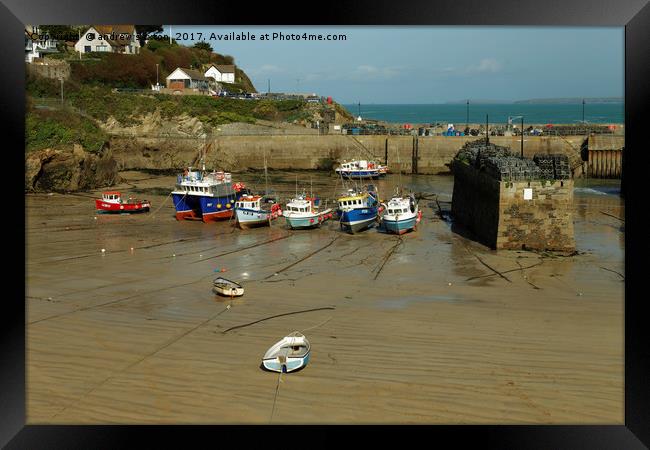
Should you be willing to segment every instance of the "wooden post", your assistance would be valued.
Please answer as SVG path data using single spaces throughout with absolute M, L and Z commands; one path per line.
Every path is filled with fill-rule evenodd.
M 418 173 L 418 169 L 419 151 L 419 140 L 417 135 L 415 138 L 415 172 L 413 173 L 417 174 Z
M 415 137 L 413 137 L 412 140 L 412 156 L 411 173 L 414 174 L 416 169 L 415 156 Z

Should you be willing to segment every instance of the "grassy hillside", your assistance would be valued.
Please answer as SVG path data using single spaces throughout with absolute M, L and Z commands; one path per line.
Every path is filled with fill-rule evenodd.
M 33 108 L 28 108 L 26 116 L 26 152 L 47 148 L 61 149 L 70 147 L 74 144 L 80 144 L 87 150 L 91 152 L 98 152 L 108 140 L 108 136 L 91 120 L 71 111 L 57 110 L 53 111 Z
M 115 53 L 95 52 L 84 54 L 80 60 L 78 54 L 73 52 L 62 52 L 48 57 L 67 60 L 71 65 L 71 80 L 81 83 L 126 88 L 148 88 L 157 82 L 156 65 L 158 65 L 158 81 L 164 85 L 166 77 L 178 67 L 202 70 L 204 65 L 213 64 L 237 64 L 231 55 L 223 55 L 199 48 L 181 46 L 174 43 L 170 44 L 166 41 L 160 41 L 152 40 L 135 55 L 130 55 Z M 236 67 L 236 80 L 238 88 L 246 92 L 257 92 L 247 75 L 240 69 Z

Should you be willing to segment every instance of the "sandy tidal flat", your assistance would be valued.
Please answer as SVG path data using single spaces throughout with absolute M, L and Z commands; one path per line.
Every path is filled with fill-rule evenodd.
M 575 195 L 575 230 L 579 255 L 565 257 L 526 252 L 495 252 L 452 231 L 451 224 L 438 216 L 436 202 L 421 200 L 425 218 L 416 232 L 397 237 L 370 230 L 354 236 L 339 232 L 337 222 L 312 231 L 288 231 L 280 218 L 269 228 L 240 231 L 227 223 L 176 222 L 168 195 L 175 178 L 127 172 L 122 190 L 152 200 L 152 213 L 139 215 L 96 216 L 93 199 L 98 193 L 28 195 L 26 216 L 27 418 L 28 424 L 201 423 L 260 423 L 601 424 L 624 423 L 623 346 L 624 268 L 624 206 L 619 196 L 597 186 L 578 186 Z M 280 376 L 260 369 L 261 357 L 272 344 L 293 330 L 302 330 L 313 345 L 311 361 L 304 370 Z M 452 177 L 436 176 L 404 177 L 403 182 L 418 191 L 436 192 L 443 206 L 451 199 Z M 216 297 L 210 285 L 217 273 L 243 283 L 246 295 L 235 299 Z M 325 175 L 302 174 L 303 181 L 312 176 L 314 189 L 331 195 L 337 179 Z M 294 193 L 295 173 L 271 176 L 283 197 Z M 280 314 L 317 308 L 333 308 L 278 317 L 226 332 L 229 328 Z M 383 197 L 391 193 L 397 180 L 392 176 L 377 183 Z M 249 183 L 259 182 L 257 176 L 243 175 Z

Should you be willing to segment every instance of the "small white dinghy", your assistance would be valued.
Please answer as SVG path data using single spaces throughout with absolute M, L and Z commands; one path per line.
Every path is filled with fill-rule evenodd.
M 222 277 L 217 277 L 213 282 L 214 287 L 213 290 L 217 294 L 230 297 L 241 296 L 244 294 L 244 288 L 239 284 L 230 280 L 226 279 Z
M 306 337 L 299 332 L 295 331 L 282 339 L 271 347 L 266 353 L 263 358 L 263 364 L 266 369 L 272 371 L 285 373 L 294 371 L 302 367 L 306 366 L 310 358 L 310 344 Z

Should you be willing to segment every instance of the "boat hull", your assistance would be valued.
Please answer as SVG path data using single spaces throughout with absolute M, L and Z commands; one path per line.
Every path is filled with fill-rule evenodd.
M 176 220 L 201 220 L 204 222 L 208 222 L 229 219 L 233 216 L 236 194 L 215 197 L 188 195 L 184 193 L 172 193 L 174 205 L 176 210 Z
M 369 170 L 367 171 L 336 171 L 341 175 L 347 178 L 362 179 L 371 179 L 378 178 L 386 173 L 383 173 L 378 170 Z
M 280 362 L 278 358 L 264 359 L 263 364 L 266 369 L 270 371 L 287 373 L 295 371 L 307 365 L 310 359 L 310 351 L 305 356 L 301 357 L 288 357 L 284 363 Z
M 104 202 L 104 201 L 95 199 L 97 213 L 102 214 L 125 214 L 140 213 L 149 212 L 150 208 L 150 204 L 147 202 L 142 202 L 121 204 Z
M 229 297 L 236 297 L 243 296 L 244 292 L 244 288 L 225 288 L 213 287 L 213 292 L 219 295 Z
M 280 216 L 279 212 L 273 213 L 266 211 L 260 211 L 242 208 L 235 210 L 236 220 L 238 226 L 243 229 L 253 228 L 265 226 L 270 226 L 270 222 Z
M 372 226 L 376 223 L 377 215 L 377 207 L 372 207 L 373 208 L 356 209 L 348 211 L 344 211 L 340 213 L 340 223 L 341 229 L 350 233 L 355 233 L 366 229 Z
M 292 229 L 309 229 L 319 227 L 323 223 L 328 220 L 332 217 L 332 213 L 324 213 L 322 214 L 314 215 L 310 216 L 294 217 L 288 216 L 286 213 L 284 216 L 287 226 Z
M 382 222 L 384 228 L 386 232 L 390 233 L 399 234 L 403 234 L 415 228 L 417 221 L 417 215 L 409 218 L 400 220 L 391 220 L 383 219 Z

